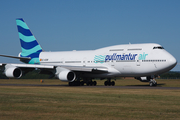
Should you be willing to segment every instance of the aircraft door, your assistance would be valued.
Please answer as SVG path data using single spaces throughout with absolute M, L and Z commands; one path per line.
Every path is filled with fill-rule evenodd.
M 114 62 L 116 61 L 111 60 L 109 62 L 108 60 L 108 65 L 112 67 L 114 67 Z
M 85 68 L 86 64 L 86 58 L 83 58 L 83 65 Z
M 112 61 L 109 62 L 112 67 L 114 67 L 114 62 L 116 62 L 112 60 Z
M 136 65 L 139 66 L 140 66 L 141 62 L 140 64 L 140 60 L 136 60 Z

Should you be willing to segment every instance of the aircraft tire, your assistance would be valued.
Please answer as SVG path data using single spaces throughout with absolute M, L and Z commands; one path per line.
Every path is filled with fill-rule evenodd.
M 113 82 L 112 80 L 111 85 L 114 86 L 115 84 L 114 80 Z
M 157 86 L 157 82 L 155 80 L 151 80 L 149 83 L 149 84 L 152 88 L 152 86 Z
M 108 81 L 105 81 L 104 84 L 106 87 L 108 85 Z
M 108 86 L 111 86 L 111 82 L 108 82 Z
M 92 80 L 90 83 L 90 86 L 94 85 L 93 84 Z
M 154 82 L 151 82 L 149 83 L 150 87 L 155 86 L 157 86 L 157 82 L 153 83 Z
M 157 82 L 153 85 L 156 86 L 157 86 Z
M 81 81 L 80 84 L 82 86 L 84 86 L 84 81 Z
M 153 86 L 153 82 L 151 82 L 149 84 L 151 88 Z
M 93 81 L 93 85 L 96 86 L 97 84 L 97 82 L 95 81 Z
M 71 82 L 69 82 L 69 86 L 72 86 L 74 84 Z
M 75 82 L 76 86 L 80 86 L 81 85 L 80 81 L 77 81 Z

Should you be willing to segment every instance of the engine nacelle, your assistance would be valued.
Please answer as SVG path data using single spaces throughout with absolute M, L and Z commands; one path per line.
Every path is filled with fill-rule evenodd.
M 60 81 L 69 82 L 73 82 L 75 80 L 76 76 L 77 75 L 73 72 L 69 70 L 64 70 L 62 71 L 57 75 L 58 79 L 62 80 Z
M 5 74 L 6 76 L 10 78 L 20 78 L 22 75 L 22 70 L 19 68 L 12 66 L 7 68 L 6 67 Z

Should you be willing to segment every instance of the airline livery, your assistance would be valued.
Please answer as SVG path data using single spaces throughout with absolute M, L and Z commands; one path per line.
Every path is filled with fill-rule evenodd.
M 96 50 L 78 51 L 72 50 L 74 51 L 52 52 L 45 52 L 39 44 L 27 25 L 24 20 L 21 18 L 16 20 L 18 31 L 22 52 L 17 56 L 0 55 L 0 56 L 13 58 L 20 59 L 24 64 L 5 64 L 1 63 L 0 65 L 5 75 L 10 78 L 19 78 L 23 75 L 35 69 L 39 69 L 41 74 L 48 74 L 52 77 L 56 77 L 62 81 L 69 82 L 69 85 L 96 85 L 97 81 L 93 81 L 94 78 L 107 79 L 104 83 L 106 85 L 115 85 L 115 82 L 110 80 L 113 78 L 120 77 L 134 77 L 139 80 L 143 82 L 149 82 L 150 86 L 156 86 L 157 84 L 155 78 L 160 74 L 168 71 L 172 69 L 177 63 L 176 59 L 161 46 L 161 45 L 153 43 L 143 44 L 134 44 L 118 45 L 97 49 Z

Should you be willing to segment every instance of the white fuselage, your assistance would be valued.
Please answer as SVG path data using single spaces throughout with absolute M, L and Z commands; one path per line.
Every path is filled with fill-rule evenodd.
M 175 58 L 158 44 L 155 44 L 152 43 L 148 44 L 135 44 L 119 45 L 107 47 L 95 50 L 83 51 L 76 51 L 54 52 L 41 52 L 39 57 L 40 61 L 40 64 L 44 65 L 63 66 L 67 66 L 88 67 L 104 67 L 108 69 L 108 73 L 98 74 L 85 74 L 87 75 L 97 77 L 101 77 L 116 76 L 114 77 L 122 76 L 126 77 L 131 76 L 135 77 L 138 76 L 142 76 L 157 75 L 170 70 L 171 69 L 175 66 L 177 62 Z

